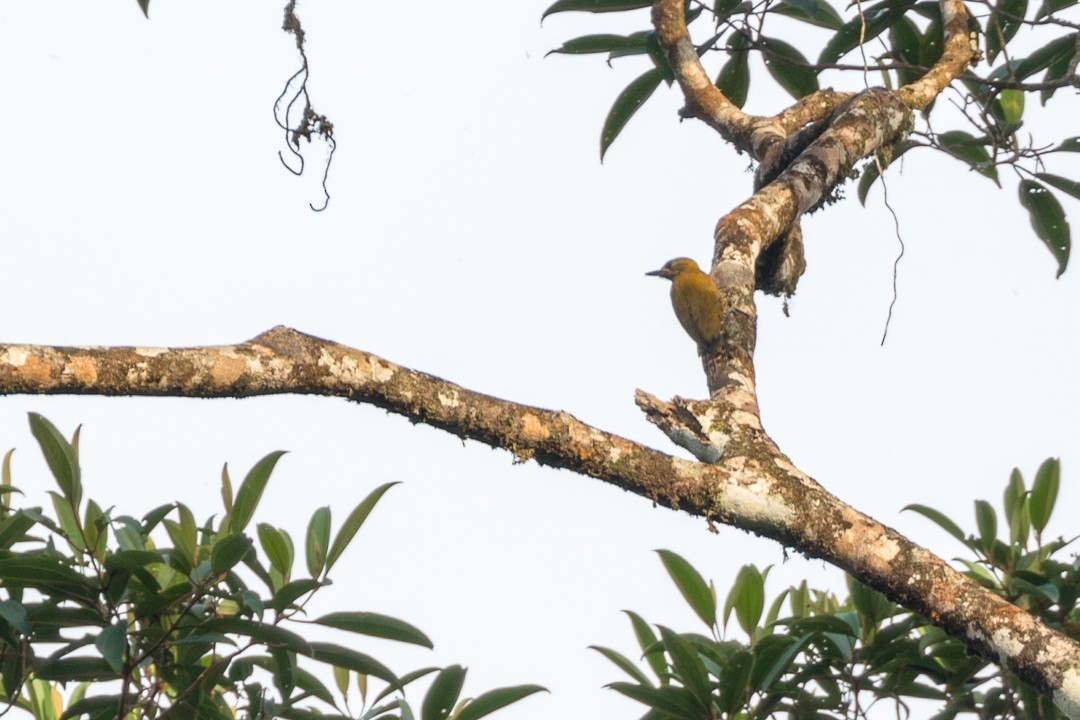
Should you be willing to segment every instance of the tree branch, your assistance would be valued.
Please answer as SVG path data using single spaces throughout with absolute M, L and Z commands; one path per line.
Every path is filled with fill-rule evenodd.
M 240 345 L 178 349 L 62 347 L 0 345 L 0 393 L 75 394 L 204 397 L 249 397 L 272 394 L 309 394 L 341 397 L 376 406 L 460 436 L 509 450 L 516 457 L 602 479 L 665 506 L 750 531 L 834 564 L 895 600 L 931 619 L 980 655 L 1002 663 L 1039 689 L 1053 691 L 1060 707 L 1080 717 L 1080 647 L 949 567 L 945 562 L 890 529 L 840 502 L 792 465 L 761 429 L 755 413 L 716 414 L 713 403 L 683 404 L 681 412 L 702 412 L 697 421 L 707 435 L 728 434 L 723 460 L 713 465 L 681 460 L 585 424 L 566 413 L 535 408 L 484 395 L 427 374 L 401 367 L 377 356 L 279 326 Z
M 813 96 L 800 102 L 812 109 L 805 114 L 790 110 L 788 127 L 741 113 L 708 80 L 686 32 L 682 0 L 655 0 L 652 13 L 657 36 L 684 93 L 688 112 L 718 129 L 725 138 L 762 161 L 753 196 L 718 221 L 712 271 L 726 308 L 721 337 L 702 357 L 711 400 L 663 402 L 639 392 L 638 403 L 669 437 L 712 465 L 698 466 L 697 472 L 709 502 L 703 515 L 767 536 L 832 563 L 939 626 L 981 656 L 1004 665 L 1053 699 L 1070 716 L 1080 719 L 1080 645 L 1039 623 L 1035 618 L 973 582 L 928 551 L 839 501 L 791 464 L 762 428 L 757 404 L 753 356 L 756 340 L 755 290 L 759 289 L 758 260 L 771 245 L 789 237 L 803 214 L 828 202 L 835 187 L 849 177 L 857 161 L 899 141 L 911 130 L 913 109 L 923 108 L 967 68 L 974 54 L 967 35 L 967 15 L 961 0 L 940 0 L 947 41 L 941 58 L 922 78 L 894 92 L 874 88 L 831 105 Z M 698 508 L 680 496 L 680 506 L 694 513 Z M 781 259 L 798 266 L 801 257 Z

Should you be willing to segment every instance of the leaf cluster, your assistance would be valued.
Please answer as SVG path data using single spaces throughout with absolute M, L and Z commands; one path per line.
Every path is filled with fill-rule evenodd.
M 849 576 L 846 598 L 802 584 L 786 589 L 766 604 L 765 584 L 769 571 L 746 565 L 739 571 L 721 607 L 715 587 L 681 556 L 663 549 L 659 556 L 671 579 L 707 631 L 680 633 L 662 625 L 652 626 L 636 613 L 627 611 L 640 652 L 640 663 L 610 648 L 595 648 L 631 678 L 608 686 L 648 707 L 641 720 L 757 719 L 785 715 L 790 718 L 863 718 L 881 704 L 900 717 L 909 716 L 916 701 L 924 715 L 927 700 L 935 705 L 934 720 L 950 720 L 962 713 L 977 713 L 980 718 L 1065 718 L 1048 699 L 998 666 L 969 654 L 962 643 Z M 975 558 L 960 560 L 968 576 L 1073 638 L 1080 638 L 1080 560 L 1064 561 L 1056 557 L 1069 544 L 1060 539 L 1044 541 L 1043 534 L 1054 508 L 1060 480 L 1060 463 L 1052 458 L 1041 465 L 1029 491 L 1019 471 L 1014 471 L 1005 490 L 1003 503 L 1004 527 L 1000 538 L 996 511 L 984 500 L 975 501 L 977 534 L 966 534 L 944 514 L 919 504 L 906 508 L 928 517 L 964 544 Z M 727 628 L 733 615 L 741 635 L 730 637 Z
M 1047 162 L 1056 154 L 1080 151 L 1080 139 L 1072 137 L 1052 142 L 1038 142 L 1025 131 L 1025 103 L 1036 96 L 1042 106 L 1059 94 L 1075 98 L 1076 92 L 1057 93 L 1080 83 L 1075 66 L 1080 18 L 1074 9 L 1079 0 L 983 0 L 969 4 L 971 37 L 978 44 L 977 62 L 954 88 L 942 132 L 930 124 L 938 102 L 928 104 L 912 137 L 865 168 L 857 191 L 863 203 L 883 168 L 914 147 L 928 148 L 947 155 L 1000 186 L 999 168 L 1012 168 L 1016 177 L 1019 204 L 1027 210 L 1035 235 L 1053 253 L 1059 277 L 1067 267 L 1072 237 L 1058 193 L 1080 200 L 1080 180 L 1047 171 Z M 822 73 L 857 73 L 857 90 L 873 83 L 893 89 L 919 80 L 941 57 L 945 43 L 940 5 L 932 0 L 886 0 L 848 4 L 846 17 L 828 0 L 686 0 L 684 13 L 692 37 L 703 37 L 696 49 L 704 64 L 717 55 L 716 86 L 736 105 L 743 108 L 763 66 L 767 79 L 797 100 L 819 91 Z M 670 86 L 675 77 L 650 28 L 626 35 L 600 33 L 570 39 L 552 53 L 606 54 L 608 63 L 624 57 L 645 56 L 651 66 L 618 94 L 604 123 L 600 143 L 601 159 L 631 118 L 664 81 Z M 570 11 L 597 13 L 636 11 L 652 4 L 633 0 L 555 0 L 543 16 Z
M 59 490 L 51 492 L 52 514 L 39 507 L 12 508 L 11 451 L 3 459 L 0 496 L 0 702 L 27 710 L 38 720 L 138 718 L 189 720 L 233 720 L 238 716 L 252 718 L 400 720 L 474 720 L 543 689 L 535 684 L 501 688 L 470 698 L 461 695 L 466 669 L 429 667 L 398 675 L 378 659 L 353 647 L 366 636 L 432 648 L 432 642 L 421 630 L 402 620 L 374 612 L 346 610 L 310 618 L 305 607 L 313 596 L 331 584 L 329 575 L 392 482 L 370 491 L 333 533 L 330 507 L 313 512 L 304 537 L 304 569 L 297 568 L 296 549 L 288 531 L 254 520 L 261 497 L 283 452 L 272 452 L 254 465 L 234 492 L 227 466 L 222 471 L 223 517 L 198 524 L 189 508 L 179 501 L 155 508 L 138 519 L 84 497 L 78 454 L 78 430 L 70 442 L 47 419 L 31 413 L 30 425 Z M 405 688 L 426 675 L 433 679 L 417 715 L 406 698 Z M 310 639 L 316 627 L 348 637 L 344 645 Z M 317 674 L 319 666 L 332 671 L 336 693 Z M 65 704 L 60 689 L 75 684 Z

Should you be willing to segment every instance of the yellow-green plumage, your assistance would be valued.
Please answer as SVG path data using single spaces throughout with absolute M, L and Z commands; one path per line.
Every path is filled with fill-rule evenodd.
M 659 270 L 645 274 L 672 280 L 671 296 L 672 304 L 679 322 L 701 350 L 708 348 L 720 335 L 723 317 L 723 312 L 719 291 L 713 279 L 699 268 L 695 261 L 688 258 L 677 258 L 668 262 Z

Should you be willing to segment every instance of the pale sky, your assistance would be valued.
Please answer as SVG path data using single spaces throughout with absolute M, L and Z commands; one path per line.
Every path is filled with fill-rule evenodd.
M 7 109 L 0 120 L 5 203 L 0 222 L 0 341 L 57 345 L 197 345 L 241 342 L 279 323 L 341 342 L 498 397 L 568 412 L 601 428 L 680 455 L 632 404 L 635 387 L 662 397 L 704 397 L 704 380 L 692 345 L 671 314 L 666 283 L 643 275 L 674 256 L 711 258 L 713 224 L 751 192 L 749 165 L 700 122 L 677 122 L 678 92 L 661 87 L 599 164 L 598 134 L 613 99 L 648 61 L 543 55 L 578 34 L 645 29 L 647 11 L 620 16 L 560 15 L 538 23 L 546 3 L 301 3 L 297 11 L 307 32 L 313 106 L 334 121 L 339 145 L 329 177 L 331 203 L 319 215 L 318 171 L 295 179 L 277 161 L 283 142 L 270 111 L 298 59 L 276 3 L 153 1 L 148 23 L 131 0 L 103 3 L 9 1 L 0 5 Z M 286 449 L 256 519 L 289 529 L 298 546 L 312 510 L 330 504 L 336 523 L 375 486 L 398 479 L 346 555 L 314 609 L 382 611 L 416 624 L 436 642 L 434 653 L 370 640 L 355 644 L 401 672 L 432 664 L 463 663 L 470 669 L 466 693 L 533 681 L 550 688 L 495 717 L 638 717 L 645 708 L 602 688 L 622 674 L 587 645 L 605 645 L 637 657 L 624 607 L 680 631 L 702 631 L 651 551 L 664 547 L 688 557 L 723 593 L 743 563 L 776 564 L 768 596 L 801 579 L 840 588 L 840 573 L 729 527 L 710 534 L 705 523 L 587 478 L 512 461 L 512 456 L 340 399 L 297 397 L 227 400 L 0 397 L 0 452 L 14 446 L 14 481 L 39 505 L 53 486 L 26 424 L 26 411 L 42 412 L 68 434 L 81 422 L 85 495 L 134 515 L 179 498 L 202 518 L 220 511 L 219 471 L 226 460 L 236 480 L 267 451 Z M 904 505 L 928 503 L 973 530 L 972 499 L 999 500 L 1014 465 L 1030 480 L 1043 458 L 1061 456 L 1065 472 L 1054 534 L 1076 534 L 1080 412 L 1080 268 L 1054 280 L 1055 262 L 1034 236 L 1008 171 L 1001 190 L 954 162 L 917 150 L 886 175 L 906 248 L 888 343 L 880 348 L 898 244 L 878 186 L 863 210 L 854 195 L 804 221 L 808 267 L 786 319 L 776 299 L 761 299 L 757 356 L 762 422 L 793 461 L 846 501 L 948 558 L 963 555 L 960 545 Z M 782 107 L 759 68 L 747 110 L 771 114 Z M 1069 134 L 1066 90 L 1045 115 L 1048 131 Z M 1077 159 L 1066 158 L 1049 172 L 1077 176 Z M 1064 199 L 1076 230 L 1080 203 Z M 843 77 L 837 88 L 859 88 L 861 77 Z M 308 152 L 314 170 L 323 150 Z

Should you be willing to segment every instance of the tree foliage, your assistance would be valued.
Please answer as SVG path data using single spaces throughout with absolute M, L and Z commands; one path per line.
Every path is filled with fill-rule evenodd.
M 969 4 L 971 40 L 979 45 L 982 61 L 965 73 L 960 84 L 951 87 L 947 102 L 937 101 L 925 107 L 911 136 L 865 167 L 856 192 L 863 203 L 883 168 L 915 148 L 944 153 L 1001 188 L 1001 169 L 1012 169 L 1020 205 L 1027 210 L 1036 235 L 1054 256 L 1059 277 L 1067 268 L 1072 238 L 1061 201 L 1065 197 L 1080 199 L 1080 180 L 1059 173 L 1075 172 L 1075 164 L 1061 156 L 1080 152 L 1080 137 L 1040 139 L 1025 125 L 1025 110 L 1034 104 L 1065 103 L 1076 95 L 1080 36 L 1075 0 L 982 0 Z M 707 3 L 696 0 L 686 3 L 686 19 L 703 63 L 718 57 L 714 82 L 739 108 L 745 104 L 752 84 L 773 83 L 797 101 L 820 90 L 823 78 L 845 82 L 854 73 L 860 87 L 876 84 L 890 89 L 906 85 L 921 77 L 940 59 L 944 47 L 940 3 L 927 0 L 882 0 L 839 7 L 825 0 L 716 0 Z M 574 54 L 606 54 L 609 62 L 631 56 L 645 56 L 653 67 L 628 85 L 616 98 L 601 133 L 601 156 L 662 81 L 672 84 L 672 72 L 651 28 L 626 35 L 604 33 L 573 38 L 552 52 Z M 652 3 L 621 0 L 557 0 L 544 15 L 577 10 L 595 13 L 629 11 L 648 7 Z
M 0 494 L 0 701 L 27 710 L 38 720 L 129 718 L 217 719 L 286 717 L 295 720 L 318 718 L 475 720 L 541 690 L 536 684 L 496 689 L 463 699 L 464 667 L 428 667 L 399 675 L 376 658 L 354 648 L 368 636 L 432 648 L 432 641 L 415 626 L 388 615 L 350 609 L 309 618 L 305 608 L 313 596 L 331 584 L 329 574 L 391 483 L 372 490 L 333 532 L 329 506 L 314 512 L 304 538 L 304 569 L 297 567 L 295 546 L 289 533 L 266 522 L 253 523 L 262 494 L 283 452 L 270 453 L 254 465 L 234 492 L 227 466 L 222 472 L 223 517 L 197 523 L 191 510 L 180 501 L 157 507 L 138 519 L 92 499 L 83 500 L 83 484 L 78 459 L 78 430 L 70 443 L 47 419 L 31 413 L 30 425 L 60 492 L 51 491 L 52 514 L 39 507 L 12 508 L 11 451 L 4 456 Z M 406 688 L 428 675 L 434 677 L 417 714 L 405 694 Z M 338 632 L 343 644 L 309 640 L 310 629 L 319 627 Z M 319 666 L 332 671 L 336 693 L 319 677 Z M 65 703 L 60 689 L 76 684 Z

